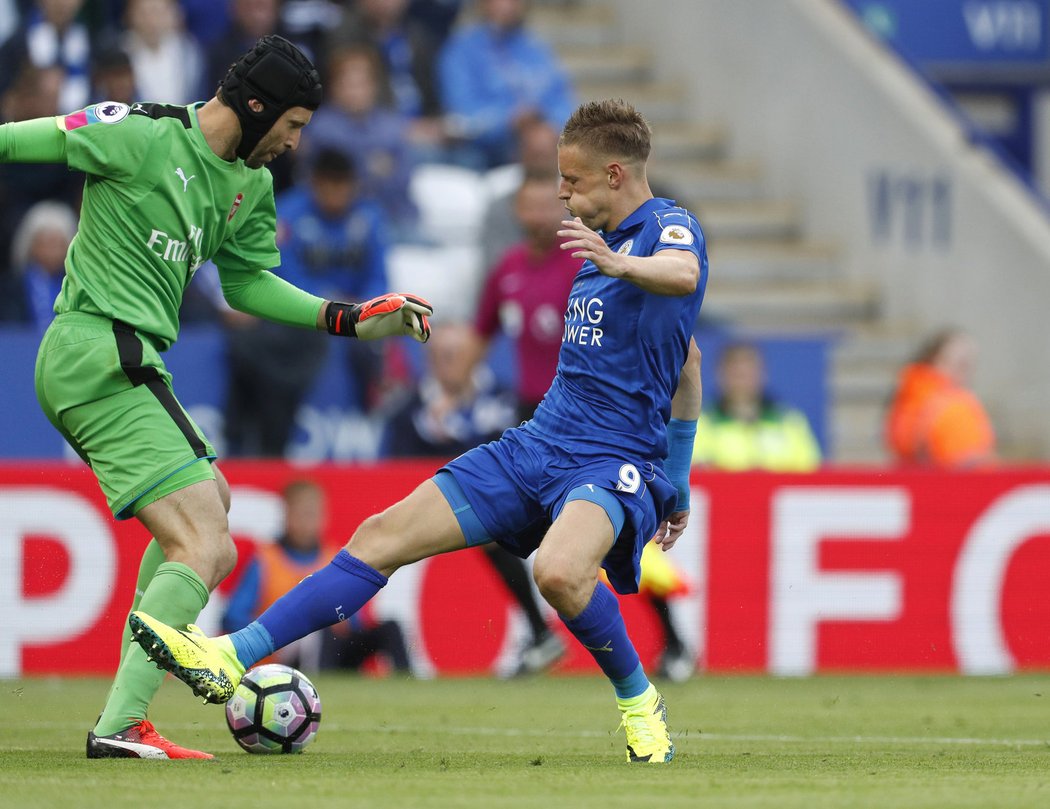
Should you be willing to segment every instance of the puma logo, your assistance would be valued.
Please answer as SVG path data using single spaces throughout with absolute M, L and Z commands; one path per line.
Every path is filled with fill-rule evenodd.
M 184 185 L 184 194 L 188 189 L 188 184 L 191 180 L 195 178 L 195 175 L 191 175 L 190 177 L 186 177 L 182 168 L 178 167 L 175 171 L 177 175 L 182 181 Z

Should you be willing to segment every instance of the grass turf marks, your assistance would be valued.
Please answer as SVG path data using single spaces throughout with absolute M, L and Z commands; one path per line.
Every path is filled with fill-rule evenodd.
M 200 705 L 180 683 L 167 681 L 150 713 L 160 732 L 176 742 L 217 754 L 213 762 L 88 761 L 84 756 L 84 737 L 104 698 L 109 683 L 96 679 L 0 681 L 0 797 L 10 807 L 136 805 L 202 807 L 486 807 L 582 807 L 879 807 L 1044 807 L 1050 804 L 1050 677 L 974 678 L 941 677 L 697 678 L 685 685 L 663 685 L 678 754 L 667 767 L 627 765 L 611 688 L 599 678 L 549 677 L 521 680 L 375 680 L 324 675 L 314 678 L 325 709 L 320 734 L 302 756 L 249 756 L 232 742 L 220 707 Z

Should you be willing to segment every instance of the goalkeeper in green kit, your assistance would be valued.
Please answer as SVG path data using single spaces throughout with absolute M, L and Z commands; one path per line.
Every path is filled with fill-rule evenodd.
M 161 355 L 178 337 L 178 311 L 186 287 L 201 264 L 211 258 L 219 269 L 224 297 L 234 309 L 274 321 L 365 340 L 404 334 L 423 342 L 429 337 L 430 304 L 412 295 L 391 294 L 360 304 L 325 301 L 286 283 L 268 270 L 279 265 L 272 177 L 264 165 L 296 145 L 321 100 L 321 84 L 315 67 L 292 43 L 270 35 L 232 65 L 211 101 L 185 106 L 105 102 L 71 115 L 0 125 L 0 162 L 63 163 L 86 174 L 80 227 L 66 257 L 66 276 L 55 305 L 56 318 L 42 339 L 36 366 L 36 393 L 46 415 L 94 472 L 116 519 L 138 518 L 153 536 L 141 560 L 133 606 L 181 628 L 195 621 L 213 589 L 232 569 L 237 555 L 228 527 L 229 486 L 214 464 L 215 450 L 177 401 Z M 180 747 L 161 736 L 146 718 L 149 705 L 165 676 L 132 640 L 125 624 L 122 658 L 104 710 L 87 739 L 88 758 L 212 758 L 209 754 Z

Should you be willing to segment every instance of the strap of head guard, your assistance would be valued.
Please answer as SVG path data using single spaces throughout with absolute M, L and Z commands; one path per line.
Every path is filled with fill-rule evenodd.
M 262 138 L 288 109 L 299 106 L 315 111 L 321 102 L 322 90 L 319 75 L 311 61 L 292 43 L 276 34 L 261 38 L 254 47 L 231 66 L 225 77 L 219 84 L 222 99 L 237 115 L 242 131 L 242 138 L 235 152 L 239 158 L 246 159 Z M 259 112 L 252 111 L 247 103 L 253 98 L 262 103 L 263 109 Z

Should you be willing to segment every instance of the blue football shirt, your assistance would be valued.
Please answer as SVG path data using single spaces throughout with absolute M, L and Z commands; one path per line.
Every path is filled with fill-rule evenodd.
M 567 306 L 557 374 L 534 417 L 532 426 L 553 438 L 585 450 L 601 452 L 613 448 L 633 456 L 657 460 L 667 456 L 666 425 L 670 417 L 670 407 L 704 295 L 708 274 L 708 261 L 703 233 L 695 216 L 664 198 L 649 199 L 603 239 L 613 251 L 646 257 L 666 249 L 687 250 L 698 257 L 700 273 L 696 289 L 689 295 L 672 297 L 647 292 L 627 281 L 605 276 L 588 260 L 577 273 Z

